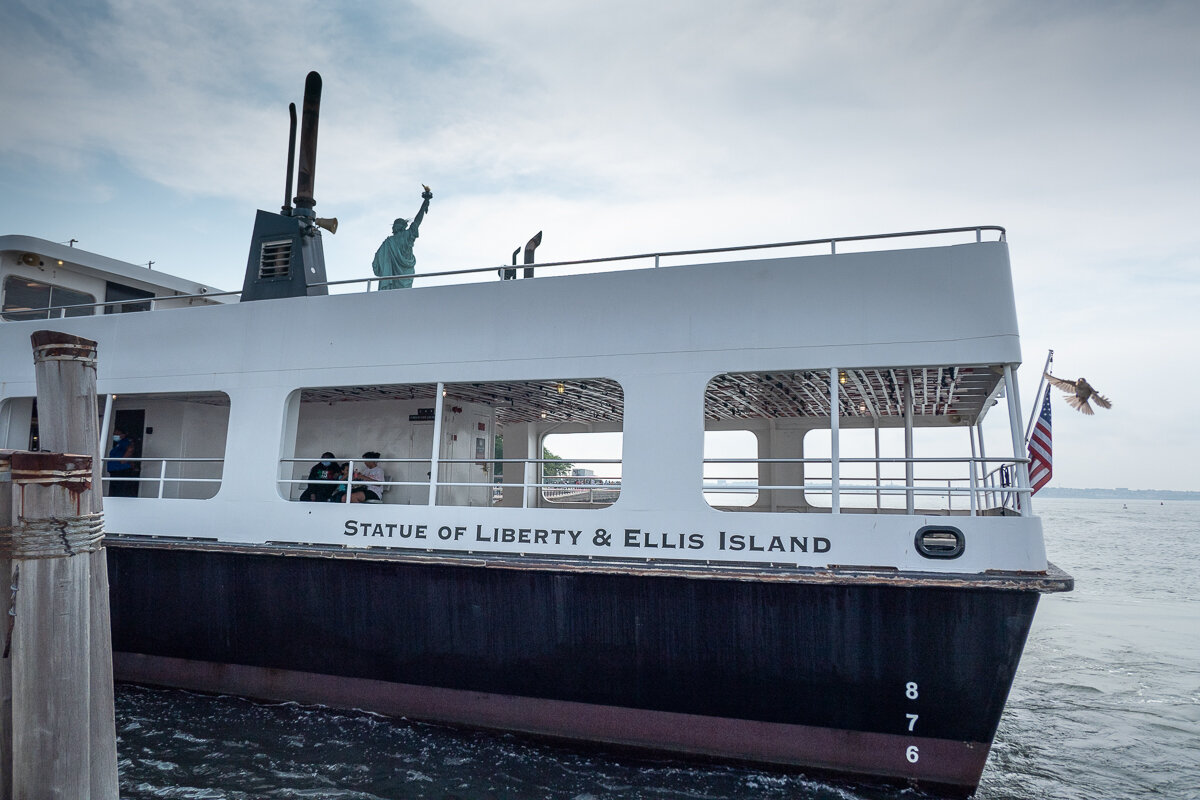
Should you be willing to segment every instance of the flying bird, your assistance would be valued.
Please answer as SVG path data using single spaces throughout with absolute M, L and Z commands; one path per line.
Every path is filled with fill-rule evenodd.
M 1093 415 L 1094 412 L 1088 400 L 1094 400 L 1097 406 L 1107 409 L 1111 408 L 1111 403 L 1108 399 L 1101 395 L 1083 378 L 1073 381 L 1063 379 L 1044 373 L 1049 382 L 1055 387 L 1067 393 L 1066 402 L 1074 408 L 1087 415 Z

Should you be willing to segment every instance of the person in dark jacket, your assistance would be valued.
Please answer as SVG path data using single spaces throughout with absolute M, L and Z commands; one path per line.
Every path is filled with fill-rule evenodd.
M 109 496 L 118 497 L 138 497 L 138 481 L 130 479 L 141 473 L 136 462 L 128 460 L 135 457 L 136 443 L 119 428 L 113 428 L 113 446 L 109 452 L 106 467 L 110 477 L 109 486 Z
M 322 460 L 311 468 L 308 475 L 309 484 L 301 495 L 299 500 L 309 502 L 328 502 L 337 485 L 333 483 L 320 483 L 316 481 L 333 481 L 338 479 L 341 473 L 342 465 L 335 461 L 334 453 L 326 451 L 322 455 Z

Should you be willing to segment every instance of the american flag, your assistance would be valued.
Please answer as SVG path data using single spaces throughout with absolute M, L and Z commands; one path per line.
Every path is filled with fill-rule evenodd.
M 1049 482 L 1052 476 L 1052 453 L 1050 387 L 1047 386 L 1041 411 L 1030 437 L 1028 449 L 1030 486 L 1033 495 Z

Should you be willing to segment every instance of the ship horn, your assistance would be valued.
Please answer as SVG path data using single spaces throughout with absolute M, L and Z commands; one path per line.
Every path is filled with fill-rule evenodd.
M 337 218 L 314 218 L 314 223 L 320 227 L 326 229 L 332 234 L 336 233 L 338 222 Z

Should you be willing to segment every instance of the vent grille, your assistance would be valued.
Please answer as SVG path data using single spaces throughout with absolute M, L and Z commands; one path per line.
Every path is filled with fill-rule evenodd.
M 292 250 L 292 240 L 284 240 L 283 241 L 263 242 L 261 246 L 259 275 L 259 279 L 278 279 L 290 277 L 290 270 Z

